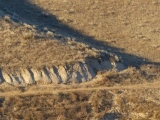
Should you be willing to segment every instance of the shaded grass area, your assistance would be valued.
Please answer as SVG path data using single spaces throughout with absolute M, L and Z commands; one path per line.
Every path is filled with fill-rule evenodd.
M 100 41 L 104 41 L 101 43 L 107 43 L 106 47 L 111 50 L 115 50 L 112 48 L 118 48 L 117 51 L 122 51 L 139 56 L 150 59 L 151 61 L 155 61 L 159 62 L 160 56 L 156 53 L 160 51 L 159 47 L 160 46 L 159 39 L 159 35 L 160 25 L 158 24 L 159 18 L 159 3 L 157 0 L 153 1 L 147 0 L 139 0 L 127 1 L 115 0 L 111 1 L 107 0 L 96 1 L 90 0 L 85 1 L 77 0 L 78 1 L 72 0 L 68 1 L 46 0 L 47 1 L 41 0 L 28 0 L 32 3 L 38 6 L 44 10 L 48 13 L 55 16 L 60 22 L 82 33 L 86 36 L 92 36 L 93 40 Z M 88 39 L 83 40 L 88 42 Z M 113 46 L 111 47 L 108 46 Z
M 79 31 L 70 27 L 69 26 L 58 19 L 56 18 L 58 17 L 53 14 L 49 13 L 41 8 L 34 4 L 31 4 L 28 0 L 24 0 L 18 1 L 20 0 L 15 0 L 14 3 L 10 0 L 6 0 L 8 1 L 0 1 L 1 3 L 0 5 L 1 9 L 4 13 L 5 14 L 1 16 L 8 15 L 9 15 L 13 21 L 17 22 L 18 23 L 25 23 L 35 27 L 36 30 L 40 32 L 44 32 L 47 30 L 52 32 L 55 31 L 59 34 L 64 37 L 70 37 L 71 39 L 75 37 L 77 39 L 74 39 L 74 40 L 85 44 L 92 48 L 94 48 L 115 53 L 122 57 L 123 62 L 124 60 L 123 64 L 127 66 L 134 66 L 139 67 L 140 65 L 150 63 L 160 65 L 157 63 L 149 62 L 148 60 L 144 61 L 144 58 L 139 57 L 134 55 L 123 53 L 121 49 L 114 47 L 109 46 L 103 42 L 99 40 L 97 40 L 93 37 L 86 35 Z M 49 64 L 50 60 L 46 60 L 46 62 L 43 57 L 41 61 L 45 64 Z M 49 38 L 45 37 L 45 40 L 51 40 L 55 38 Z M 47 49 L 42 47 L 41 52 L 43 48 L 44 49 Z M 16 6 L 14 5 L 12 4 L 16 4 Z M 46 42 L 42 43 L 45 44 L 45 43 Z M 54 63 L 52 62 L 51 62 L 52 64 Z M 73 50 L 68 50 L 71 51 Z M 62 59 L 64 58 L 59 58 Z

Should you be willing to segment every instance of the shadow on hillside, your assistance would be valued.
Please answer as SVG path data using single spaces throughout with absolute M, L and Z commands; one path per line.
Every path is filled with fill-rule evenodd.
M 46 13 L 45 12 L 45 11 L 38 7 L 28 2 L 28 0 L 0 0 L 0 10 L 4 12 L 6 14 L 10 15 L 12 20 L 18 23 L 25 23 L 33 25 L 35 25 L 38 31 L 43 31 L 43 28 L 46 27 L 50 30 L 54 29 L 64 36 L 67 37 L 74 37 L 78 38 L 77 41 L 86 43 L 87 44 L 91 47 L 104 50 L 118 54 L 120 57 L 121 55 L 122 60 L 126 62 L 123 63 L 127 66 L 134 66 L 138 67 L 143 64 L 152 64 L 159 65 L 159 63 L 155 63 L 147 61 L 143 58 L 138 57 L 130 54 L 127 54 L 123 53 L 121 49 L 108 46 L 102 42 L 97 40 L 92 37 L 88 36 L 82 34 L 76 30 L 75 30 L 70 27 L 63 24 L 53 15 Z M 0 13 L 1 17 L 5 15 L 1 15 Z
M 118 118 L 121 119 L 119 118 L 123 116 L 119 113 L 107 113 L 109 114 L 105 114 L 103 119 L 106 120 L 117 120 Z

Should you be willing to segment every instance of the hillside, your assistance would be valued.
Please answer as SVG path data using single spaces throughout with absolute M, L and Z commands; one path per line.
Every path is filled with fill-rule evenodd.
M 159 113 L 160 109 L 160 101 L 159 97 L 160 93 L 160 45 L 159 36 L 160 28 L 159 21 L 160 17 L 159 13 L 160 2 L 157 0 L 111 0 L 57 0 L 13 0 L 0 0 L 0 119 L 37 120 L 45 119 L 50 120 L 116 120 L 137 120 L 142 119 L 146 120 L 151 119 L 155 120 L 160 119 Z
M 159 34 L 160 28 L 159 21 L 160 17 L 159 13 L 160 9 L 159 8 L 159 4 L 160 4 L 158 0 L 122 0 L 124 1 L 118 0 L 111 0 L 113 1 L 105 0 L 89 0 L 85 1 L 77 0 L 78 1 L 72 0 L 60 0 L 62 1 L 54 0 L 39 0 L 29 0 L 33 3 L 41 8 L 43 8 L 47 13 L 52 14 L 59 20 L 63 23 L 75 29 L 88 36 L 90 36 L 97 40 L 102 41 L 108 45 L 117 48 L 122 51 L 126 53 L 134 55 L 156 62 L 160 62 L 160 55 L 157 54 L 160 50 Z

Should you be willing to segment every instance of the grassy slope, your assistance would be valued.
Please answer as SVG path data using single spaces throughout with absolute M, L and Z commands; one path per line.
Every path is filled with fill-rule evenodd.
M 156 54 L 160 52 L 159 32 L 160 28 L 159 22 L 160 3 L 155 0 L 126 0 L 120 1 L 122 0 L 89 0 L 85 1 L 77 0 L 60 0 L 62 1 L 54 0 L 29 0 L 39 6 L 45 10 L 49 13 L 56 16 L 57 18 L 65 24 L 77 30 L 86 35 L 91 36 L 98 40 L 106 42 L 107 45 L 110 45 L 118 48 L 124 50 L 124 52 L 136 55 L 150 60 L 156 62 L 160 62 L 160 54 Z
M 96 56 L 97 52 L 93 50 L 91 51 L 88 46 L 82 43 L 78 43 L 73 40 L 69 38 L 64 38 L 64 37 L 47 30 L 44 32 L 38 32 L 35 27 L 27 24 L 22 24 L 16 23 L 11 20 L 10 20 L 9 16 L 5 16 L 4 18 L 0 18 L 0 44 L 0 68 L 7 69 L 7 68 L 11 70 L 11 69 L 26 68 L 41 68 L 45 66 L 47 67 L 51 67 L 53 65 L 57 65 L 70 64 L 81 60 L 85 60 L 86 57 L 92 56 Z
M 142 66 L 140 70 L 136 70 L 135 68 L 130 68 L 122 72 L 118 73 L 111 71 L 102 74 L 102 78 L 98 78 L 98 80 L 84 84 L 67 86 L 61 85 L 53 86 L 52 84 L 48 85 L 32 86 L 24 88 L 22 87 L 15 87 L 9 86 L 5 83 L 0 86 L 0 117 L 2 120 L 9 119 L 57 119 L 61 120 L 68 119 L 68 120 L 75 119 L 97 119 L 104 118 L 104 116 L 109 119 L 113 118 L 124 119 L 160 119 L 159 113 L 160 109 L 160 99 L 157 97 L 160 95 L 159 82 L 159 76 L 160 70 L 155 66 L 151 66 Z M 126 52 L 147 58 L 158 63 L 160 61 L 159 50 L 159 41 L 158 37 L 159 35 L 158 10 L 159 3 L 148 0 L 142 0 L 124 1 L 124 4 L 121 0 L 116 1 L 102 0 L 89 0 L 85 1 L 79 0 L 65 0 L 61 1 L 57 0 L 31 0 L 39 6 L 55 16 L 64 23 L 78 30 L 84 34 L 95 37 L 97 40 L 104 41 L 108 44 L 116 47 L 123 48 Z M 66 48 L 70 54 L 72 50 L 72 57 L 77 53 L 77 49 L 70 50 L 66 45 L 62 46 L 58 46 L 54 48 L 50 46 L 60 44 L 52 40 L 57 38 L 56 37 L 36 32 L 33 26 L 26 27 L 23 25 L 16 24 L 6 18 L 6 20 L 1 20 L 1 32 L 4 34 L 0 34 L 1 45 L 0 48 L 2 52 L 0 53 L 1 57 L 1 67 L 16 67 L 20 65 L 24 65 L 24 67 L 49 65 L 54 63 L 52 56 L 57 59 L 63 59 L 61 58 L 55 57 L 55 50 L 59 50 L 56 55 L 66 52 Z M 28 41 L 28 37 L 33 38 L 32 41 Z M 30 61 L 30 63 L 20 63 L 26 61 L 24 62 Z M 32 42 L 33 48 L 29 47 Z M 36 41 L 37 37 L 40 41 Z M 20 53 L 16 57 L 15 54 Z M 40 55 L 42 59 L 38 59 Z M 12 33 L 13 29 L 15 33 Z M 34 34 L 30 34 L 31 31 Z M 12 64 L 8 64 L 9 61 Z

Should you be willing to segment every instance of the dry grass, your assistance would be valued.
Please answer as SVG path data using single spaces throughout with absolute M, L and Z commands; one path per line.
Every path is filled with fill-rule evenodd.
M 158 0 L 126 0 L 120 1 L 122 0 L 84 0 L 86 1 L 78 0 L 60 0 L 62 1 L 54 0 L 31 0 L 29 1 L 39 6 L 52 15 L 54 15 L 63 23 L 75 29 L 88 36 L 92 36 L 98 40 L 106 42 L 108 46 L 109 45 L 123 49 L 125 52 L 146 58 L 152 61 L 160 62 L 160 54 L 156 54 L 160 52 L 159 31 L 160 31 L 159 18 L 159 12 L 160 12 Z M 143 50 L 142 48 L 143 45 Z
M 4 83 L 0 87 L 1 87 L 0 96 L 0 117 L 2 120 L 9 119 L 22 119 L 27 120 L 34 119 L 44 119 L 51 120 L 49 119 L 64 120 L 85 120 L 96 119 L 98 120 L 106 118 L 107 119 L 117 119 L 121 120 L 128 119 L 160 119 L 159 113 L 160 103 L 160 99 L 157 97 L 160 95 L 159 80 L 159 74 L 155 74 L 158 76 L 148 77 L 159 71 L 159 68 L 155 69 L 157 67 L 150 65 L 146 66 L 143 66 L 138 70 L 134 68 L 129 68 L 119 73 L 115 71 L 110 71 L 98 74 L 101 75 L 103 79 L 99 79 L 86 83 L 71 85 L 52 85 L 54 84 L 46 85 L 34 85 L 26 87 L 14 87 Z M 128 78 L 130 80 L 128 83 Z
M 157 66 L 149 65 L 145 65 L 138 69 L 132 67 L 120 72 L 117 72 L 113 70 L 105 72 L 99 71 L 98 73 L 100 77 L 95 80 L 85 83 L 73 85 L 43 85 L 36 85 L 25 87 L 13 86 L 3 83 L 0 87 L 0 119 L 3 120 L 9 119 L 40 120 L 44 119 L 51 120 L 82 120 L 91 119 L 96 120 L 107 119 L 130 120 L 151 119 L 156 120 L 160 119 L 160 98 L 159 100 L 160 92 L 159 84 L 160 74 L 160 70 Z M 88 36 L 93 36 L 95 39 L 106 42 L 107 44 L 115 47 L 122 48 L 128 53 L 147 58 L 155 62 L 160 62 L 160 54 L 156 54 L 160 51 L 159 33 L 160 29 L 159 20 L 159 2 L 148 0 L 111 0 L 113 1 L 105 0 L 39 0 L 28 0 L 43 9 L 50 14 L 54 15 L 63 23 L 75 29 Z M 97 50 L 90 49 L 87 45 L 75 42 L 75 40 L 70 38 L 64 38 L 62 35 L 56 34 L 54 30 L 49 32 L 47 28 L 43 28 L 45 32 L 37 32 L 36 27 L 26 24 L 16 23 L 11 20 L 8 14 L 4 18 L 0 17 L 0 67 L 9 72 L 18 70 L 24 68 L 36 68 L 49 67 L 53 65 L 68 64 L 78 61 L 87 57 L 97 57 Z
M 69 93 L 59 93 L 52 95 L 54 94 L 43 94 L 31 96 L 23 96 L 11 97 L 5 98 L 5 101 L 3 101 L 3 106 L 1 109 L 1 115 L 2 119 L 8 119 L 6 118 L 13 119 L 26 119 L 24 120 L 31 119 L 67 119 L 65 120 L 74 119 L 85 119 L 89 118 L 94 117 L 94 111 L 92 111 L 92 106 L 97 107 L 97 103 L 94 101 L 89 100 L 88 93 L 82 92 L 73 92 Z M 106 92 L 108 93 L 103 92 L 107 99 L 108 98 L 104 104 L 110 106 L 111 99 L 109 99 L 110 93 Z M 100 113 L 103 111 L 96 111 L 95 109 L 95 113 L 99 114 Z M 90 92 L 91 96 L 96 92 Z M 103 106 L 101 109 L 105 109 Z M 90 101 L 91 103 L 87 102 Z
M 61 37 L 61 40 L 58 36 L 58 35 L 51 31 L 49 31 L 45 33 L 44 32 L 40 33 L 36 31 L 35 27 L 27 24 L 20 24 L 14 23 L 11 19 L 9 22 L 8 18 L 9 19 L 6 15 L 4 19 L 0 18 L 0 30 L 1 28 L 0 35 L 0 68 L 13 70 L 25 68 L 41 68 L 45 66 L 47 67 L 51 67 L 53 65 L 57 65 L 70 64 L 81 60 L 85 60 L 85 58 L 91 56 L 95 57 L 97 51 L 92 50 L 93 52 L 91 53 L 88 46 L 87 45 L 76 42 L 72 39 L 66 38 Z
M 147 64 L 149 65 L 144 65 L 139 69 L 134 68 L 136 67 L 131 67 L 127 69 L 123 70 L 125 71 L 118 72 L 114 70 L 112 70 L 104 72 L 100 72 L 99 75 L 101 77 L 96 78 L 98 79 L 93 80 L 92 84 L 89 84 L 88 88 L 89 87 L 100 87 L 98 86 L 105 87 L 123 86 L 138 85 L 142 85 L 148 83 L 153 83 L 157 81 L 159 81 L 160 75 L 160 68 L 155 66 L 156 65 L 151 65 Z
M 49 119 L 64 120 L 74 120 L 74 119 L 78 120 L 95 119 L 112 118 L 116 118 L 120 120 L 127 119 L 160 119 L 159 112 L 160 104 L 160 100 L 158 99 L 159 91 L 160 89 L 132 89 L 128 90 L 124 89 L 114 90 L 102 90 L 78 91 L 62 92 L 58 92 L 53 94 L 49 93 L 43 93 L 36 95 L 29 95 L 8 96 L 0 98 L 0 109 L 1 113 L 0 116 L 2 120 L 9 119 L 22 119 L 26 120 L 44 119 L 51 120 Z

